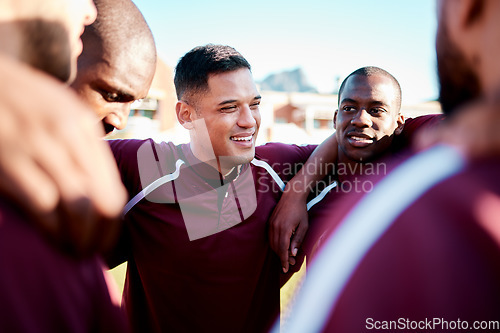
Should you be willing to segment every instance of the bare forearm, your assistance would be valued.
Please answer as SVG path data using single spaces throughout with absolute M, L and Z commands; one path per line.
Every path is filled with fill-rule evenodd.
M 294 264 L 296 255 L 308 228 L 308 218 L 306 204 L 307 197 L 311 189 L 332 170 L 338 154 L 337 141 L 334 133 L 320 145 L 314 151 L 301 169 L 287 185 L 283 194 L 270 219 L 270 229 L 269 236 L 271 247 L 280 257 L 282 268 L 284 273 L 288 272 L 289 263 Z

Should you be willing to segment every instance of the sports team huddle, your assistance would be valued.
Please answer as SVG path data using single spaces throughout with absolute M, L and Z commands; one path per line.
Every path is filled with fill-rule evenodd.
M 398 80 L 386 70 L 371 65 L 353 70 L 340 85 L 331 135 L 319 145 L 272 143 L 255 145 L 261 122 L 260 105 L 262 98 L 253 79 L 251 65 L 234 47 L 210 43 L 192 48 L 177 62 L 173 82 L 177 96 L 176 121 L 190 133 L 188 144 L 131 139 L 103 140 L 110 131 L 125 128 L 132 103 L 147 96 L 157 67 L 156 45 L 146 20 L 131 0 L 20 0 L 1 3 L 4 29 L 0 29 L 0 70 L 2 74 L 0 138 L 0 332 L 364 332 L 377 323 L 419 322 L 440 318 L 443 322 L 486 323 L 490 330 L 500 330 L 500 137 L 500 47 L 500 2 L 493 0 L 446 0 L 438 2 L 436 49 L 442 113 L 408 118 L 401 113 L 402 91 Z M 286 321 L 280 318 L 280 289 L 307 259 L 305 279 L 296 291 Z M 124 292 L 120 296 L 108 270 L 127 262 Z M 446 327 L 448 331 L 459 331 L 464 327 Z

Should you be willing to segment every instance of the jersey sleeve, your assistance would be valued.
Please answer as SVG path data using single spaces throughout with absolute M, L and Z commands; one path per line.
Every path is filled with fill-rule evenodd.
M 401 134 L 395 137 L 392 148 L 393 152 L 398 152 L 401 150 L 411 146 L 415 137 L 416 133 L 423 129 L 428 129 L 433 128 L 438 126 L 442 123 L 446 116 L 442 114 L 430 114 L 432 115 L 427 115 L 411 118 L 406 119 L 405 124 L 403 130 Z
M 170 142 L 155 143 L 152 139 L 143 140 L 123 139 L 108 141 L 118 167 L 122 181 L 128 193 L 129 201 L 133 198 L 154 181 L 164 174 L 159 171 L 169 173 L 176 169 L 172 152 L 175 146 Z M 129 221 L 125 216 L 118 243 L 112 251 L 106 255 L 106 262 L 110 267 L 114 267 L 128 260 L 131 248 L 131 244 L 128 225 Z

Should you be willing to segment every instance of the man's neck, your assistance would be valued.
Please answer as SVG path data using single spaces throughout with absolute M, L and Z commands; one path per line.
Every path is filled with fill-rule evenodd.
M 335 175 L 338 181 L 341 183 L 352 178 L 357 176 L 361 173 L 363 163 L 344 158 L 339 157 L 339 158 L 336 164 Z
M 225 165 L 228 164 L 223 162 L 224 157 L 220 157 L 214 155 L 210 158 L 206 156 L 201 156 L 195 151 L 190 143 L 190 149 L 194 157 L 206 165 L 213 169 L 214 169 L 214 173 L 218 173 L 223 180 L 228 177 L 232 178 L 235 170 L 239 171 L 242 165 Z
M 344 157 L 344 159 L 340 155 L 336 165 L 335 175 L 338 181 L 341 183 L 345 181 L 356 181 L 356 178 L 359 178 L 369 176 L 373 176 L 381 174 L 383 175 L 387 173 L 387 165 L 383 156 L 375 159 L 371 159 L 367 161 L 359 162 L 361 161 L 355 161 Z

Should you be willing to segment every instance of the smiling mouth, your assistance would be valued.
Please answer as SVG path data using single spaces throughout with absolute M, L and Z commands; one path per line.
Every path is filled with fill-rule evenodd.
M 252 141 L 253 135 L 248 135 L 250 136 L 242 137 L 236 137 L 234 136 L 230 137 L 230 140 L 238 142 L 248 142 Z
M 351 136 L 348 138 L 356 142 L 367 142 L 365 143 L 371 142 L 369 143 L 373 142 L 373 139 L 371 138 L 355 136 Z
M 352 133 L 347 135 L 347 139 L 349 143 L 353 146 L 358 148 L 362 148 L 366 147 L 370 145 L 374 142 L 374 139 L 364 134 L 358 133 Z

